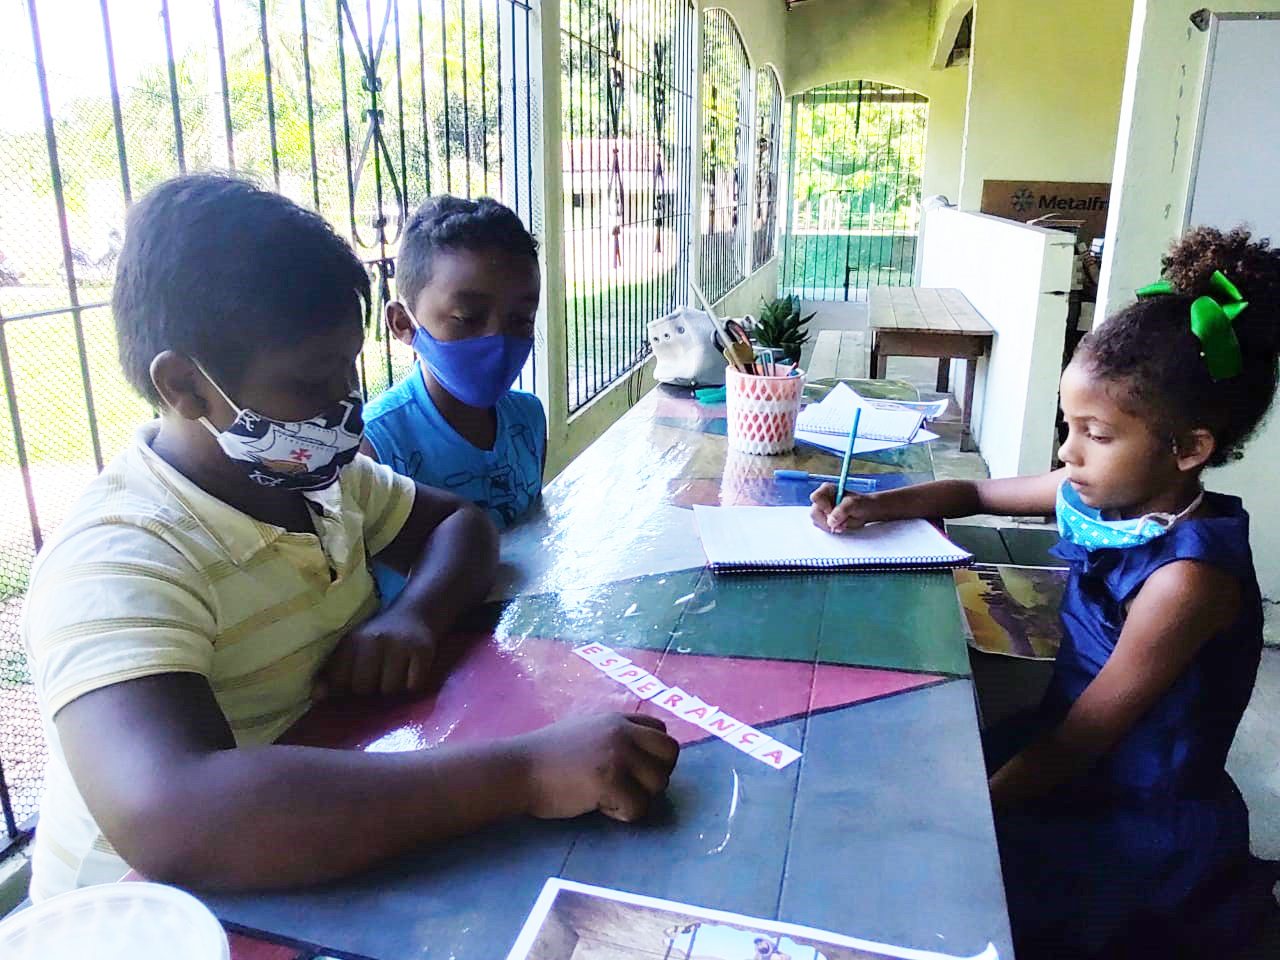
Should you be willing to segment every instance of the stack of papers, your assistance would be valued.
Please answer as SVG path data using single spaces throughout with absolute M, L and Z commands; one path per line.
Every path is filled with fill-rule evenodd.
M 926 416 L 937 416 L 946 408 L 947 400 L 930 403 L 910 403 L 865 399 L 846 384 L 840 382 L 820 403 L 808 405 L 797 418 L 796 439 L 843 455 L 856 413 L 860 413 L 857 439 L 853 453 L 866 453 L 912 443 L 936 439 L 937 435 L 921 427 Z
M 799 415 L 796 429 L 817 433 L 848 436 L 856 414 L 860 413 L 859 436 L 871 439 L 907 443 L 912 442 L 924 419 L 921 412 L 889 402 L 875 401 L 864 398 L 846 384 L 840 382 L 820 403 L 808 405 Z

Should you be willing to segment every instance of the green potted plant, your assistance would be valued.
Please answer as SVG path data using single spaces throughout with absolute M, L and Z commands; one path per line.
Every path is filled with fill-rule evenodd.
M 810 338 L 806 328 L 814 313 L 801 317 L 799 297 L 792 295 L 769 301 L 762 298 L 762 306 L 759 317 L 752 324 L 749 331 L 754 340 L 761 346 L 781 349 L 787 363 L 799 363 L 803 344 Z

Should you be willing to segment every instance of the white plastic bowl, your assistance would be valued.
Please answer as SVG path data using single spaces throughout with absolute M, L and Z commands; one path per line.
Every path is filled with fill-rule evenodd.
M 199 900 L 176 888 L 153 883 L 127 882 L 96 885 L 64 893 L 0 921 L 0 957 L 8 960 L 230 960 L 228 938 L 213 914 Z

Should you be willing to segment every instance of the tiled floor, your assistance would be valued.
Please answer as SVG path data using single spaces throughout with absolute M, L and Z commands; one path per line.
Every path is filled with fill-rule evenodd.
M 1280 757 L 1275 730 L 1280 729 L 1280 617 L 1268 624 L 1268 648 L 1264 651 L 1253 698 L 1240 726 L 1227 764 L 1250 808 L 1252 845 L 1255 855 L 1272 860 L 1280 859 Z M 979 654 L 974 659 L 974 675 L 980 687 L 984 717 L 988 720 L 1035 701 L 1047 678 L 1047 665 Z M 958 420 L 931 425 L 941 438 L 932 445 L 936 477 L 978 479 L 989 476 L 980 454 L 960 452 Z M 806 303 L 803 312 L 818 312 L 810 327 L 814 333 L 827 329 L 866 332 L 866 303 Z M 890 358 L 888 376 L 914 383 L 924 397 L 932 397 L 937 362 L 926 358 Z M 1274 960 L 1280 956 L 1280 910 L 1275 912 L 1253 949 L 1240 960 Z M 976 526 L 1052 530 L 1052 526 L 1041 521 L 1002 517 L 974 517 L 964 522 Z M 951 414 L 959 415 L 953 400 Z

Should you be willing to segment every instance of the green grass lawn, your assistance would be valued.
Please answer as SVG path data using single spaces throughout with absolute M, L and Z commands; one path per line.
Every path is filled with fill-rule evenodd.
M 28 463 L 93 463 L 89 415 L 72 314 L 63 314 L 7 321 L 3 325 Z M 84 310 L 82 322 L 94 417 L 104 460 L 109 460 L 126 445 L 137 426 L 154 415 L 150 404 L 139 397 L 120 372 L 113 319 L 108 307 Z M 412 360 L 409 350 L 396 343 L 392 349 L 390 377 L 386 357 L 385 334 L 370 327 L 364 360 L 370 393 L 377 393 L 406 372 Z M 4 286 L 0 290 L 0 310 L 4 317 L 66 305 L 65 291 Z M 0 410 L 0 467 L 17 464 L 17 450 L 7 393 Z M 110 298 L 109 286 L 81 291 L 83 303 L 100 302 Z
M 69 313 L 13 320 L 17 315 L 65 307 L 66 290 L 55 287 L 0 287 L 0 307 L 26 457 L 29 464 L 93 464 L 93 451 L 89 413 L 73 318 Z M 647 321 L 665 313 L 670 301 L 683 299 L 684 290 L 676 290 L 677 271 L 634 283 L 579 283 L 570 289 L 566 313 L 571 405 L 576 407 L 617 378 L 645 351 Z M 84 310 L 82 324 L 93 411 L 103 460 L 109 460 L 125 446 L 137 426 L 154 415 L 150 406 L 126 383 L 118 367 L 115 332 L 109 307 Z M 384 333 L 371 325 L 364 360 L 369 392 L 375 394 L 408 371 L 412 358 L 408 349 L 393 343 L 389 377 Z M 18 452 L 7 394 L 0 408 L 0 469 L 18 464 Z M 101 303 L 110 300 L 110 285 L 81 285 L 81 303 Z
M 682 302 L 686 291 L 676 289 L 677 271 L 673 270 L 650 279 L 630 284 L 575 284 L 568 292 L 566 314 L 569 390 L 568 400 L 571 410 L 581 406 L 624 373 L 647 349 L 647 322 L 669 312 L 671 300 Z
M 0 287 L 0 313 L 5 319 L 2 328 L 9 359 L 26 460 L 31 464 L 93 465 L 91 422 L 73 316 L 68 312 L 15 320 L 13 316 L 66 306 L 66 291 L 51 287 Z M 645 350 L 647 321 L 663 314 L 672 299 L 681 299 L 684 291 L 676 289 L 676 270 L 631 284 L 579 284 L 570 290 L 566 320 L 572 406 L 578 406 L 621 375 Z M 83 311 L 82 328 L 95 425 L 104 462 L 125 447 L 138 425 L 154 415 L 150 405 L 136 394 L 119 371 L 114 325 L 109 308 L 102 306 Z M 376 393 L 406 373 L 413 359 L 409 349 L 393 343 L 389 377 L 385 333 L 371 325 L 363 361 L 370 393 Z M 18 465 L 18 448 L 7 392 L 0 409 L 0 469 Z M 82 287 L 80 300 L 87 304 L 109 300 L 109 285 Z
M 69 463 L 92 462 L 93 453 L 87 400 L 72 314 L 58 314 L 5 322 L 4 333 L 28 463 Z M 85 311 L 82 319 L 86 361 L 101 449 L 107 460 L 124 446 L 137 424 L 151 416 L 151 408 L 132 391 L 118 370 L 113 322 L 106 307 Z M 57 303 L 57 293 L 19 288 L 0 288 L 0 307 L 6 318 L 25 310 L 48 309 Z M 0 413 L 0 466 L 18 463 L 8 395 Z M 110 288 L 85 290 L 84 300 L 91 302 L 107 298 Z

